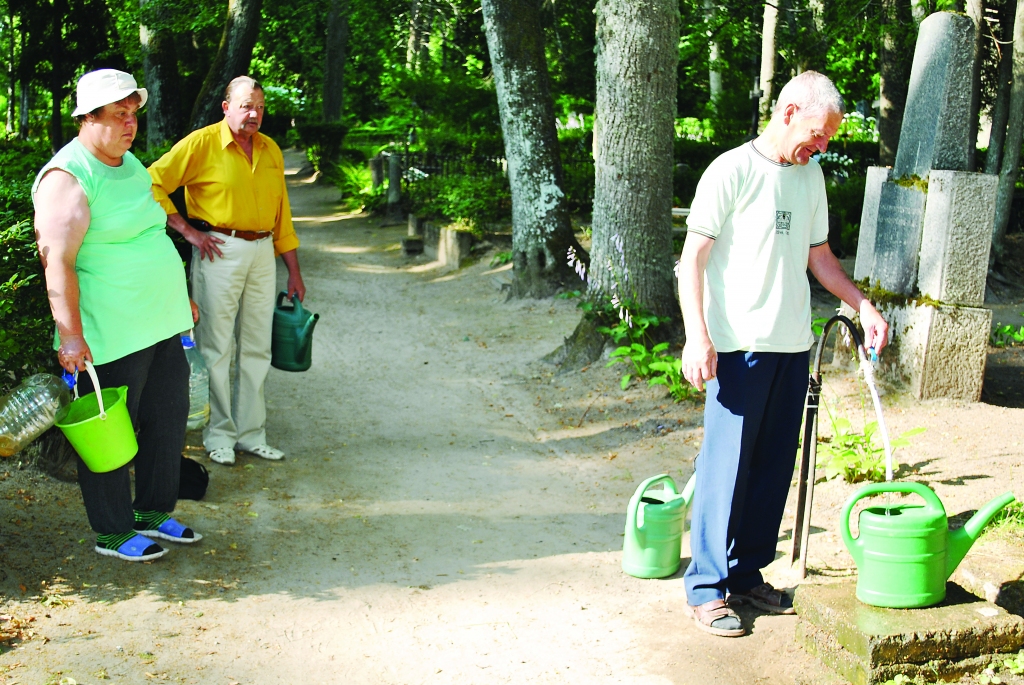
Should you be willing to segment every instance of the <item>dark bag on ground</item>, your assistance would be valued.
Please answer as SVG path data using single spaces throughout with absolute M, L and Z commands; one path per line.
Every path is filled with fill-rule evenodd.
M 182 456 L 180 472 L 179 499 L 201 500 L 205 495 L 209 482 L 209 474 L 204 465 L 187 457 Z

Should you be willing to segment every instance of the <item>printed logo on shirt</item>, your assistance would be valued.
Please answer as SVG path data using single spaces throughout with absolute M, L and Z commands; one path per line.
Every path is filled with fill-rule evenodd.
M 776 211 L 775 230 L 775 234 L 789 235 L 791 222 L 792 213 L 787 211 Z

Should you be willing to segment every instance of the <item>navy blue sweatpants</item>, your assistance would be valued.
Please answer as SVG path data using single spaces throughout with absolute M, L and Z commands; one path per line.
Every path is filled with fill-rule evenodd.
M 692 505 L 691 562 L 684 575 L 689 605 L 694 606 L 725 597 L 726 592 L 742 593 L 764 582 L 760 570 L 774 560 L 779 529 L 793 473 L 808 377 L 808 353 L 736 352 L 718 354 L 717 377 L 707 383 L 704 442 L 696 463 L 697 485 Z

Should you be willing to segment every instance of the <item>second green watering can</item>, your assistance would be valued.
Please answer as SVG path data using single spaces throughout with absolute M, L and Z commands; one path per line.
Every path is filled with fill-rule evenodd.
M 291 306 L 282 305 L 288 293 L 282 292 L 278 295 L 273 317 L 272 342 L 272 355 L 271 364 L 276 368 L 287 371 L 307 371 L 311 365 L 312 333 L 320 315 L 306 311 L 297 297 L 291 298 Z
M 681 493 L 677 491 L 675 483 L 669 475 L 662 474 L 645 480 L 636 490 L 628 505 L 624 537 L 622 567 L 625 572 L 638 578 L 661 578 L 674 574 L 681 565 L 681 542 L 685 516 L 694 491 L 695 476 L 691 477 Z M 664 490 L 649 490 L 658 483 L 664 483 Z
M 1016 498 L 1009 491 L 986 504 L 960 529 L 949 530 L 946 512 L 936 493 L 922 484 L 889 482 L 868 485 L 853 495 L 847 502 L 841 515 L 840 526 L 843 539 L 858 567 L 857 598 L 868 605 L 892 608 L 914 608 L 931 606 L 942 601 L 946 594 L 946 582 L 993 516 Z M 864 509 L 859 516 L 859 536 L 854 538 L 850 530 L 850 520 L 855 504 L 863 498 L 884 493 L 903 493 L 916 494 L 924 500 L 924 505 L 911 504 L 883 505 Z

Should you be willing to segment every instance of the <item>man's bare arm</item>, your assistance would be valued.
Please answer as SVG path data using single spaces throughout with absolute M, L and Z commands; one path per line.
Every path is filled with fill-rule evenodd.
M 880 352 L 888 342 L 888 325 L 870 302 L 850 279 L 826 243 L 810 249 L 808 266 L 815 278 L 829 291 L 858 312 L 865 335 L 864 345 Z
M 703 310 L 704 275 L 711 250 L 714 244 L 714 239 L 690 231 L 686 237 L 679 265 L 678 278 L 680 302 L 682 309 L 686 339 L 682 356 L 682 371 L 685 378 L 698 390 L 702 390 L 704 382 L 717 376 L 717 353 L 709 336 Z

